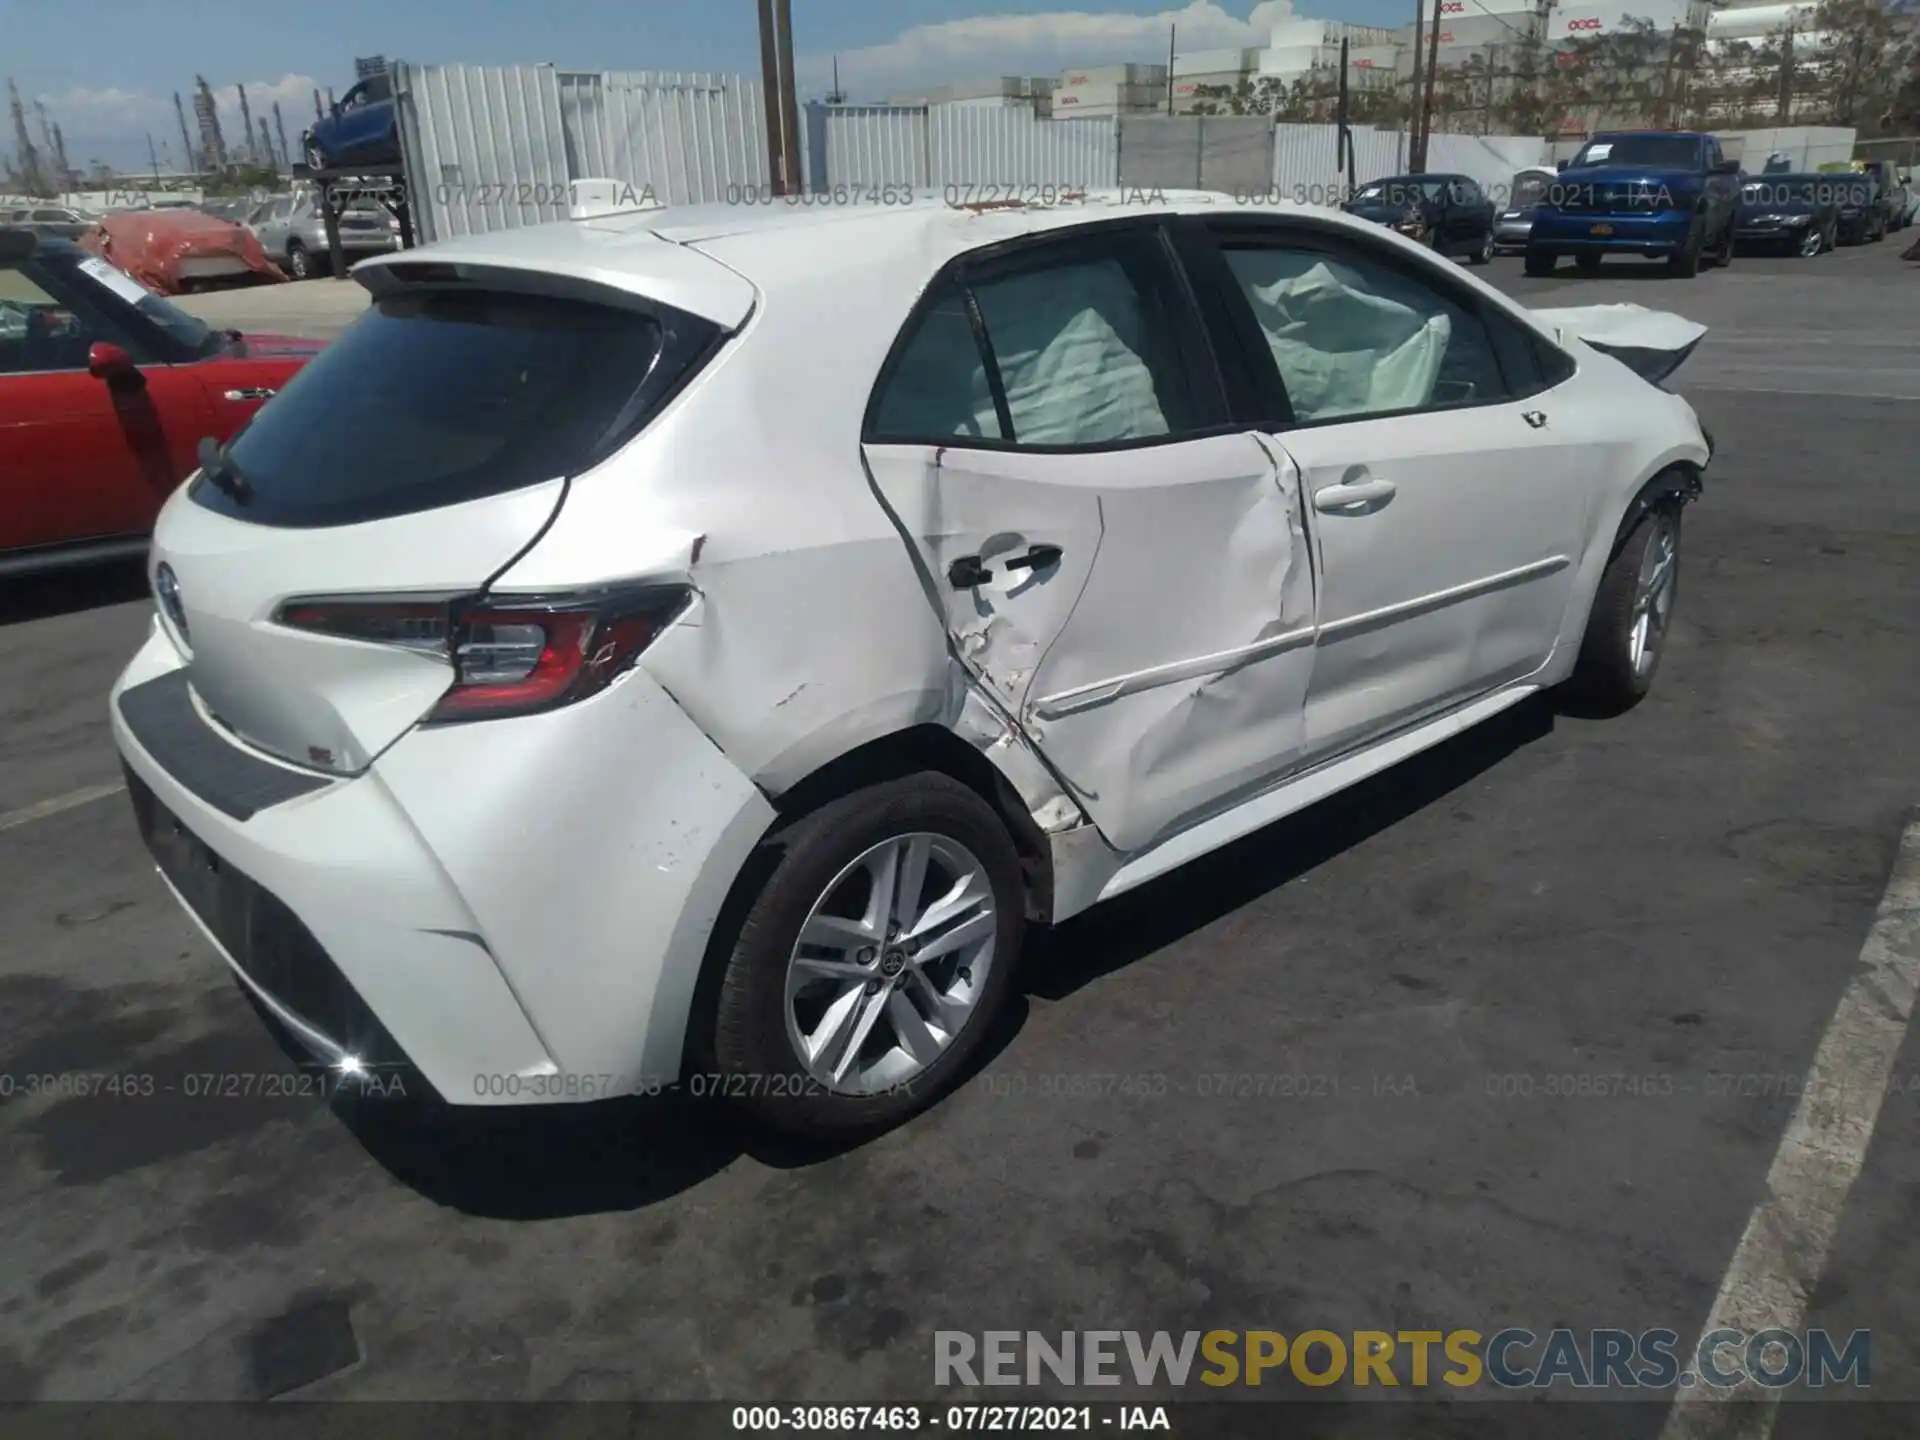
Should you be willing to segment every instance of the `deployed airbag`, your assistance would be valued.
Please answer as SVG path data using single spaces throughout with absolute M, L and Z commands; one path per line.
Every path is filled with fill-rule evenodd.
M 1348 414 L 1393 411 L 1422 407 L 1431 400 L 1450 337 L 1450 319 L 1444 312 L 1428 313 L 1379 292 L 1347 267 L 1301 252 L 1278 249 L 1236 252 L 1234 263 L 1277 364 L 1297 419 L 1307 421 Z
M 1022 444 L 1061 445 L 1101 443 L 1166 435 L 1171 429 L 1158 401 L 1154 376 L 1147 362 L 1146 320 L 1137 291 L 1119 262 L 1106 261 L 988 282 L 975 290 L 1004 385 L 1015 436 Z
M 1653 311 L 1634 303 L 1534 310 L 1534 316 L 1556 328 L 1562 341 L 1575 336 L 1591 347 L 1617 358 L 1653 384 L 1661 382 L 1677 370 L 1705 335 L 1707 327 L 1670 312 Z

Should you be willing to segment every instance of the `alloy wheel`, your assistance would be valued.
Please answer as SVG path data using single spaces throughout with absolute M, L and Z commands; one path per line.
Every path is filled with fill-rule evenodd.
M 1657 661 L 1671 615 L 1677 584 L 1678 562 L 1678 528 L 1673 514 L 1656 512 L 1653 529 L 1643 555 L 1636 586 L 1629 637 L 1629 658 L 1635 675 L 1643 678 L 1651 673 Z
M 1810 226 L 1801 240 L 1799 247 L 1799 255 L 1804 258 L 1811 258 L 1821 253 L 1822 247 L 1822 233 L 1818 228 Z
M 785 984 L 786 1027 L 795 1056 L 808 1075 L 834 1094 L 869 1095 L 909 1083 L 936 1062 L 973 1018 L 992 966 L 999 915 L 986 867 L 965 845 L 945 835 L 922 832 L 894 837 L 870 848 L 841 871 L 814 903 L 790 955 Z

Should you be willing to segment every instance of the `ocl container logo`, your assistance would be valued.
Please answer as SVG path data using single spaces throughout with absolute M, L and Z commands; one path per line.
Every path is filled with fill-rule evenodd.
M 1464 0 L 1443 0 L 1440 11 L 1441 15 L 1463 14 L 1465 10 Z
M 1603 28 L 1603 22 L 1598 16 L 1569 20 L 1567 27 L 1569 33 L 1598 31 Z

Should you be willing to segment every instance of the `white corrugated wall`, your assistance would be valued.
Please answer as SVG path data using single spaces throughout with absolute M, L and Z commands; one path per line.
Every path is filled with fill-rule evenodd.
M 398 63 L 394 75 L 401 141 L 417 237 L 423 242 L 565 219 L 569 208 L 567 146 L 558 72 L 549 66 L 492 67 Z
M 1284 123 L 1275 126 L 1273 182 L 1277 198 L 1309 204 L 1338 206 L 1347 196 L 1347 169 L 1336 153 L 1336 125 Z M 1398 173 L 1405 164 L 1405 136 L 1402 132 L 1352 126 L 1354 183 L 1363 185 L 1373 179 Z
M 1504 197 L 1516 171 L 1551 164 L 1549 144 L 1540 137 L 1466 135 L 1437 132 L 1430 139 L 1427 172 L 1465 174 L 1497 197 Z M 1336 162 L 1334 125 L 1283 124 L 1276 126 L 1274 183 L 1282 198 L 1329 205 L 1339 204 L 1346 187 L 1345 169 Z M 1354 127 L 1354 181 L 1361 186 L 1375 179 L 1405 173 L 1408 162 L 1409 137 L 1401 131 Z
M 858 189 L 901 185 L 923 190 L 933 183 L 928 119 L 925 107 L 809 105 L 805 128 L 815 142 L 805 147 L 808 159 L 804 174 L 809 189 L 826 191 L 838 185 Z
M 1025 107 L 980 107 L 936 104 L 928 108 L 932 184 L 1019 193 L 1026 190 L 1110 188 L 1118 183 L 1118 121 L 1114 118 L 1041 120 Z
M 738 201 L 756 196 L 767 187 L 766 126 L 761 84 L 732 75 L 641 72 L 574 72 L 562 76 L 561 86 L 575 179 L 602 178 L 626 182 L 664 204 Z

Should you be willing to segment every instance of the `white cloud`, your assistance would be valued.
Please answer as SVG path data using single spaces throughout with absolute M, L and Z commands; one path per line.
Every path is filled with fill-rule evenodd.
M 1171 25 L 1180 53 L 1265 44 L 1275 23 L 1290 17 L 1288 0 L 1260 0 L 1243 19 L 1210 0 L 1192 0 L 1185 7 L 1144 14 L 1062 11 L 1022 15 L 988 15 L 913 27 L 882 44 L 839 52 L 841 86 L 863 99 L 901 89 L 981 76 L 1051 74 L 1070 66 L 1164 60 Z M 796 62 L 797 77 L 808 90 L 831 83 L 833 55 L 809 55 Z
M 171 154 L 177 147 L 179 129 L 171 91 L 163 95 L 134 90 L 77 88 L 35 96 L 67 138 L 72 158 L 105 152 L 118 155 L 133 145 L 144 155 L 146 133 Z M 297 145 L 299 132 L 312 122 L 312 93 L 319 83 L 306 75 L 286 74 L 275 80 L 250 80 L 244 83 L 256 133 L 261 116 L 272 126 L 272 106 L 280 102 L 290 144 Z M 231 148 L 242 138 L 238 84 L 213 87 L 223 135 Z M 179 90 L 188 125 L 198 143 L 198 131 L 192 108 L 195 87 L 190 81 Z M 37 134 L 37 122 L 30 114 L 29 119 Z

